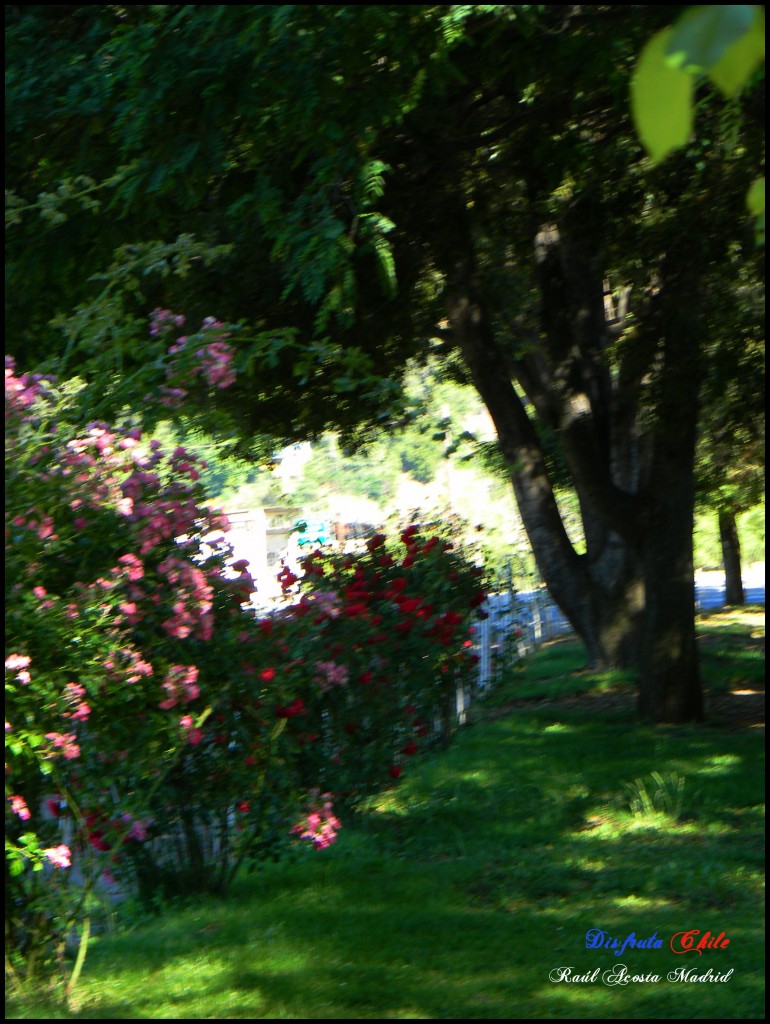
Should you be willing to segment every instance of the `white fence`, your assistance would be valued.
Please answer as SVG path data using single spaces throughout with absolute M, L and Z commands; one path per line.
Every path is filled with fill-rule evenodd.
M 544 642 L 569 632 L 571 627 L 559 609 L 549 600 L 545 589 L 535 591 L 491 594 L 484 608 L 488 617 L 475 625 L 476 637 L 476 652 L 479 659 L 479 687 L 484 690 L 493 680 L 498 666 L 514 658 L 524 657 Z
M 545 588 L 525 592 L 510 592 L 491 594 L 484 608 L 489 617 L 475 624 L 475 652 L 479 658 L 477 687 L 481 692 L 489 687 L 504 668 L 531 653 L 544 642 L 569 633 L 572 628 L 560 610 L 553 604 Z M 696 611 L 722 607 L 725 602 L 724 578 L 720 574 L 710 574 L 708 579 L 696 579 Z M 748 604 L 765 605 L 764 569 L 763 565 L 760 572 L 747 573 L 744 582 L 745 599 Z M 458 722 L 463 723 L 473 695 L 458 688 L 457 699 Z

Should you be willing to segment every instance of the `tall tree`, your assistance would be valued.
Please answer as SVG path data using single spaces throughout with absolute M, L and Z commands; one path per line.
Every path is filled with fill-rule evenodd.
M 759 161 L 763 122 L 760 90 L 748 89 L 739 100 L 741 144 L 730 156 L 696 141 L 658 169 L 644 159 L 627 117 L 629 76 L 645 38 L 675 18 L 680 7 L 484 6 L 159 6 L 10 8 L 9 173 L 17 225 L 8 259 L 15 302 L 9 322 L 12 344 L 49 358 L 59 343 L 46 325 L 52 312 L 79 305 L 69 351 L 79 367 L 109 367 L 118 383 L 147 364 L 149 349 L 132 350 L 131 331 L 103 333 L 105 293 L 86 281 L 124 244 L 107 282 L 113 300 L 121 274 L 130 279 L 134 298 L 110 306 L 111 319 L 153 302 L 250 322 L 239 403 L 256 430 L 271 424 L 298 437 L 335 425 L 350 435 L 390 415 L 401 397 L 399 382 L 408 357 L 440 352 L 476 387 L 492 415 L 526 529 L 545 583 L 586 644 L 592 663 L 638 665 L 641 715 L 660 722 L 699 719 L 703 711 L 694 634 L 692 527 L 699 385 L 715 339 L 703 302 L 707 281 L 745 226 L 744 194 Z M 198 235 L 206 247 L 231 246 L 226 255 L 192 278 L 143 278 L 136 245 L 184 233 Z M 560 516 L 536 420 L 556 438 L 581 504 L 587 551 L 575 551 Z M 94 218 L 73 193 L 84 174 L 110 199 L 109 216 Z M 42 192 L 50 226 L 42 233 L 21 204 Z M 68 179 L 68 221 L 56 227 L 56 183 Z M 702 126 L 720 133 L 719 108 L 704 95 Z M 174 247 L 155 263 L 174 270 Z
M 702 413 L 696 463 L 697 502 L 700 509 L 711 511 L 717 519 L 725 577 L 725 599 L 727 604 L 738 605 L 746 602 L 742 579 L 741 552 L 737 516 L 758 504 L 764 492 L 765 435 L 764 412 L 764 290 L 761 281 L 761 268 L 731 254 L 732 280 L 728 288 L 723 273 L 710 282 L 707 300 L 711 318 L 719 327 L 718 344 L 709 362 L 703 385 Z M 754 386 L 746 387 L 745 381 L 754 381 Z

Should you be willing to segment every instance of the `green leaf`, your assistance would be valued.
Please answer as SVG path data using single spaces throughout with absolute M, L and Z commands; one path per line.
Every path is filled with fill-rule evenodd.
M 755 19 L 755 7 L 751 5 L 709 5 L 692 8 L 676 21 L 666 47 L 666 62 L 671 67 L 692 71 L 710 70 L 719 62 L 729 49 L 749 32 Z
M 763 247 L 765 244 L 765 179 L 762 177 L 753 182 L 748 192 L 746 199 L 746 204 L 748 209 L 755 219 L 755 233 L 757 245 Z
M 693 127 L 693 81 L 691 75 L 668 64 L 666 60 L 667 49 L 673 30 L 668 27 L 652 37 L 642 51 L 631 82 L 631 102 L 632 114 L 641 140 L 652 160 L 657 163 L 663 160 L 668 154 L 688 141 Z
M 709 78 L 720 91 L 728 98 L 735 98 L 746 85 L 754 73 L 764 60 L 765 52 L 764 12 L 761 7 L 756 7 L 754 20 L 749 30 L 726 51 L 720 61 L 709 69 Z
M 755 228 L 756 244 L 761 247 L 764 247 L 765 243 L 765 215 L 764 211 L 757 217 Z
M 390 245 L 381 235 L 374 238 L 374 247 L 377 264 L 378 275 L 382 289 L 387 298 L 393 298 L 397 293 L 397 283 L 395 263 Z
M 749 210 L 753 215 L 758 216 L 765 212 L 765 178 L 761 177 L 753 182 L 748 192 L 746 199 L 746 204 Z

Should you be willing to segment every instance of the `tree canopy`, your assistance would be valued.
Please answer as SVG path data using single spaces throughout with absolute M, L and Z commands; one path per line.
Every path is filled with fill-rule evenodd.
M 701 87 L 698 135 L 658 167 L 644 156 L 629 117 L 629 86 L 636 59 L 649 38 L 681 15 L 683 7 L 479 5 L 138 6 L 7 7 L 9 121 L 7 147 L 10 208 L 8 345 L 32 360 L 72 372 L 101 374 L 94 407 L 136 396 L 159 364 L 160 351 L 139 325 L 153 305 L 239 323 L 239 384 L 226 404 L 242 431 L 306 438 L 333 426 L 351 440 L 402 412 L 401 379 L 410 359 L 441 358 L 446 374 L 474 384 L 489 409 L 535 555 L 546 582 L 597 662 L 632 662 L 640 667 L 640 710 L 651 719 L 682 720 L 703 714 L 693 630 L 692 517 L 700 381 L 718 347 L 721 325 L 703 301 L 711 279 L 725 273 L 727 251 L 755 252 L 745 194 L 764 158 L 763 78 L 729 102 Z M 580 499 L 587 551 L 578 554 L 563 527 L 550 471 L 558 463 Z M 543 427 L 559 449 L 559 461 L 545 458 Z M 217 418 L 223 402 L 203 396 Z

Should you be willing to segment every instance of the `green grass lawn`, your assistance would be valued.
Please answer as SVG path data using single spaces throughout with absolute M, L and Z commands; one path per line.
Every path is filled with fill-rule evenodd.
M 417 761 L 397 789 L 375 798 L 356 820 L 347 821 L 334 847 L 264 867 L 239 881 L 225 902 L 206 898 L 175 905 L 150 921 L 131 908 L 122 909 L 116 928 L 92 943 L 79 991 L 77 1012 L 10 1004 L 7 1017 L 226 1019 L 561 1019 L 764 1019 L 764 857 L 763 732 L 749 726 L 639 727 L 628 710 L 591 701 L 591 708 L 538 701 L 520 703 L 523 696 L 556 697 L 580 691 L 623 692 L 628 680 L 579 671 L 580 653 L 573 643 L 546 646 L 485 701 L 448 750 Z M 706 683 L 714 692 L 760 688 L 765 614 L 755 611 L 710 616 L 700 621 Z M 727 948 L 677 954 L 669 947 L 673 934 L 694 929 L 727 937 Z M 614 939 L 658 937 L 662 949 L 586 949 L 587 930 L 600 929 Z M 609 985 L 601 977 L 623 963 L 631 976 L 661 979 Z M 730 976 L 728 981 L 670 981 L 676 969 Z M 551 981 L 561 967 L 595 981 Z

